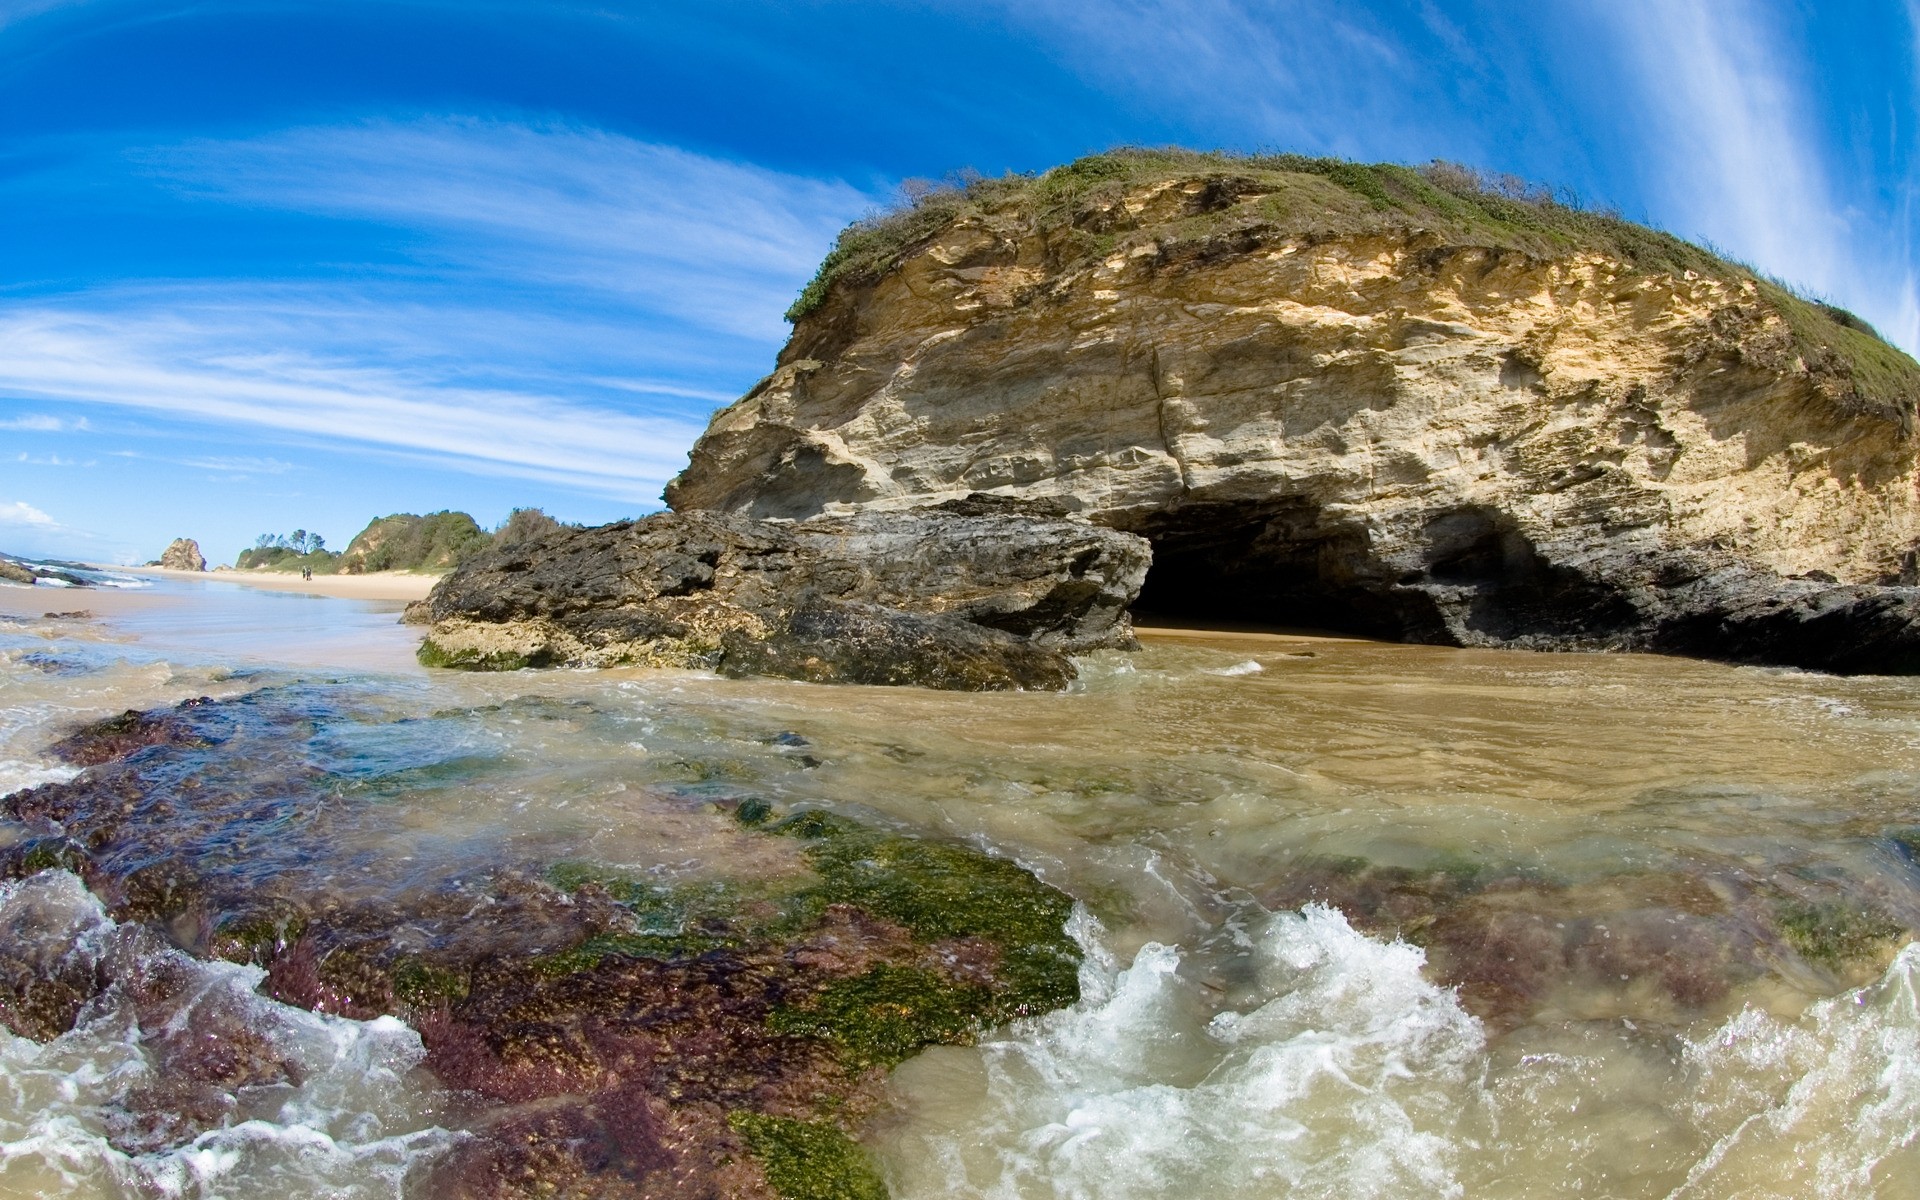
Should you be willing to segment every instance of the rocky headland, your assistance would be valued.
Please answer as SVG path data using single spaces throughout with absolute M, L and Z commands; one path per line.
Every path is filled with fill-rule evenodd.
M 1454 170 L 1137 151 L 1096 156 L 1047 173 L 930 192 L 906 210 L 850 228 L 791 313 L 795 328 L 774 373 L 714 419 L 666 496 L 677 516 L 648 525 L 647 554 L 687 555 L 671 531 L 822 529 L 808 544 L 844 543 L 843 522 L 915 521 L 941 503 L 1039 505 L 1071 522 L 1145 539 L 1153 555 L 1137 596 L 1098 602 L 1186 618 L 1316 627 L 1433 644 L 1656 651 L 1847 672 L 1920 671 L 1914 416 L 1920 367 L 1848 312 L 1812 302 L 1679 239 Z M 609 578 L 616 569 L 565 537 L 520 548 L 514 571 L 476 564 L 435 596 L 433 642 L 475 662 L 606 661 L 604 644 L 651 645 L 647 636 L 557 635 L 550 611 L 505 598 L 510 576 Z M 582 583 L 566 589 L 565 628 L 582 632 L 635 607 L 624 590 Z M 967 558 L 988 539 L 944 543 L 942 568 L 908 609 L 943 612 L 967 606 L 937 589 L 979 569 Z M 738 622 L 725 631 L 737 669 L 823 679 L 850 675 L 747 654 Z M 810 577 L 752 576 L 774 594 L 812 589 Z M 646 576 L 657 560 L 630 558 L 624 570 Z

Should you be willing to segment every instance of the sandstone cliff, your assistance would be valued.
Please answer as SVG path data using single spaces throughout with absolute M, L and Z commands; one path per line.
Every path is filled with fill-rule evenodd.
M 1156 554 L 1141 605 L 1179 613 L 1330 626 L 1439 643 L 1632 646 L 1849 669 L 1920 669 L 1912 629 L 1920 594 L 1843 586 L 1913 582 L 1916 506 L 1913 419 L 1920 369 L 1848 314 L 1806 301 L 1668 236 L 1447 173 L 1303 160 L 1123 152 L 1047 173 L 936 193 L 905 213 L 851 229 L 795 311 L 796 327 L 774 373 L 714 420 L 667 495 L 671 506 L 781 518 L 922 506 L 976 492 L 1054 500 L 1098 523 L 1148 537 Z M 1838 632 L 1811 658 L 1781 644 L 1816 617 Z M 1870 609 L 1869 663 L 1849 630 Z

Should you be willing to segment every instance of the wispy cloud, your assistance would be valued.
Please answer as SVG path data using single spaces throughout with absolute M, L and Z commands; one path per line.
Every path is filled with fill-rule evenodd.
M 782 173 L 571 125 L 529 125 L 465 119 L 431 119 L 298 129 L 250 141 L 200 141 L 142 155 L 149 167 L 191 193 L 241 204 L 379 222 L 427 234 L 416 251 L 439 267 L 594 294 L 700 327 L 764 341 L 784 336 L 779 316 L 844 224 L 875 204 L 875 196 L 844 183 Z
M 638 415 L 582 404 L 564 395 L 468 385 L 429 370 L 374 366 L 246 339 L 231 326 L 210 329 L 193 323 L 192 314 L 97 313 L 41 308 L 0 312 L 0 390 L 36 399 L 108 404 L 223 426 L 237 426 L 415 451 L 497 472 L 571 483 L 585 490 L 627 499 L 653 499 L 699 429 L 689 421 Z
M 0 501 L 0 526 L 19 527 L 52 532 L 62 529 L 61 525 L 47 513 L 29 504 L 19 501 Z
M 53 433 L 84 430 L 88 428 L 87 419 L 67 420 L 44 414 L 30 414 L 19 418 L 0 419 L 0 430 Z
M 1633 68 L 1632 94 L 1650 108 L 1647 185 L 1665 222 L 1687 236 L 1703 238 L 1767 271 L 1857 309 L 1910 351 L 1920 347 L 1920 310 L 1916 309 L 1910 230 L 1889 229 L 1886 212 L 1863 212 L 1830 169 L 1823 138 L 1811 111 L 1809 64 L 1769 20 L 1768 8 L 1740 0 L 1625 0 L 1599 7 Z
M 298 279 L 222 279 L 122 287 L 0 307 L 0 394 L 28 400 L 102 404 L 286 438 L 355 444 L 480 474 L 506 474 L 628 501 L 655 502 L 707 415 L 768 367 L 786 330 L 780 316 L 845 222 L 872 207 L 874 197 L 847 184 L 766 170 L 576 126 L 434 119 L 305 128 L 242 141 L 202 141 L 140 152 L 137 160 L 178 192 L 211 203 L 388 226 L 412 261 L 363 264 Z M 207 466 L 208 470 L 252 474 L 258 465 Z
M 69 458 L 64 458 L 56 454 L 36 456 L 23 452 L 16 456 L 15 461 L 27 465 L 61 467 L 67 467 L 80 465 L 93 466 L 95 462 L 89 461 L 83 464 L 77 460 Z
M 170 458 L 126 450 L 108 452 L 113 457 L 156 461 L 198 470 L 227 473 L 237 478 L 245 478 L 260 475 L 282 475 L 297 469 L 295 464 L 269 457 L 241 456 L 200 456 L 180 458 Z

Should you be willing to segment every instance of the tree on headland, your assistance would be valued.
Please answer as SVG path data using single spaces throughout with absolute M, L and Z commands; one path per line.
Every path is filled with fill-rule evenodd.
M 579 528 L 579 526 L 561 522 L 537 507 L 514 508 L 507 518 L 493 532 L 493 545 L 497 548 L 504 548 L 524 543 L 559 529 Z
M 518 545 L 561 529 L 578 527 L 557 520 L 537 507 L 515 508 L 491 534 L 481 528 L 468 513 L 445 510 L 428 514 L 397 513 L 375 519 L 339 552 L 327 552 L 323 536 L 299 528 L 288 534 L 264 533 L 235 560 L 239 569 L 296 570 L 306 568 L 320 574 L 352 574 L 388 570 L 442 571 L 452 569 L 490 548 Z

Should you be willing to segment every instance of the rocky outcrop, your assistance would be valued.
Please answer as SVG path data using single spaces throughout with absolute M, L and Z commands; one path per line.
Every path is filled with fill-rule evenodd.
M 1844 312 L 1806 303 L 1700 250 L 1628 224 L 1409 171 L 1320 162 L 1122 155 L 932 198 L 908 213 L 850 231 L 803 302 L 776 371 L 714 420 L 666 495 L 675 509 L 787 518 L 911 508 L 977 492 L 1056 503 L 1094 522 L 1149 538 L 1155 555 L 1140 607 L 1186 616 L 1317 626 L 1440 644 L 1637 648 L 1843 670 L 1912 669 L 1920 660 L 1920 595 L 1909 589 L 1920 527 L 1913 418 L 1920 368 Z
M 490 551 L 442 580 L 415 618 L 432 622 L 420 656 L 430 665 L 493 669 L 527 666 L 646 664 L 839 683 L 902 684 L 969 690 L 1064 687 L 1075 675 L 1068 653 L 1131 642 L 1127 611 L 1148 568 L 1149 548 L 1140 538 L 1008 504 L 961 501 L 936 510 L 777 522 L 736 515 L 666 513 L 596 529 L 558 529 L 524 543 Z
M 166 569 L 197 572 L 204 572 L 207 568 L 206 561 L 194 539 L 179 538 L 171 542 L 158 561 L 158 565 Z
M 33 586 L 37 580 L 35 574 L 25 566 L 11 559 L 0 557 L 0 580 L 17 585 Z

